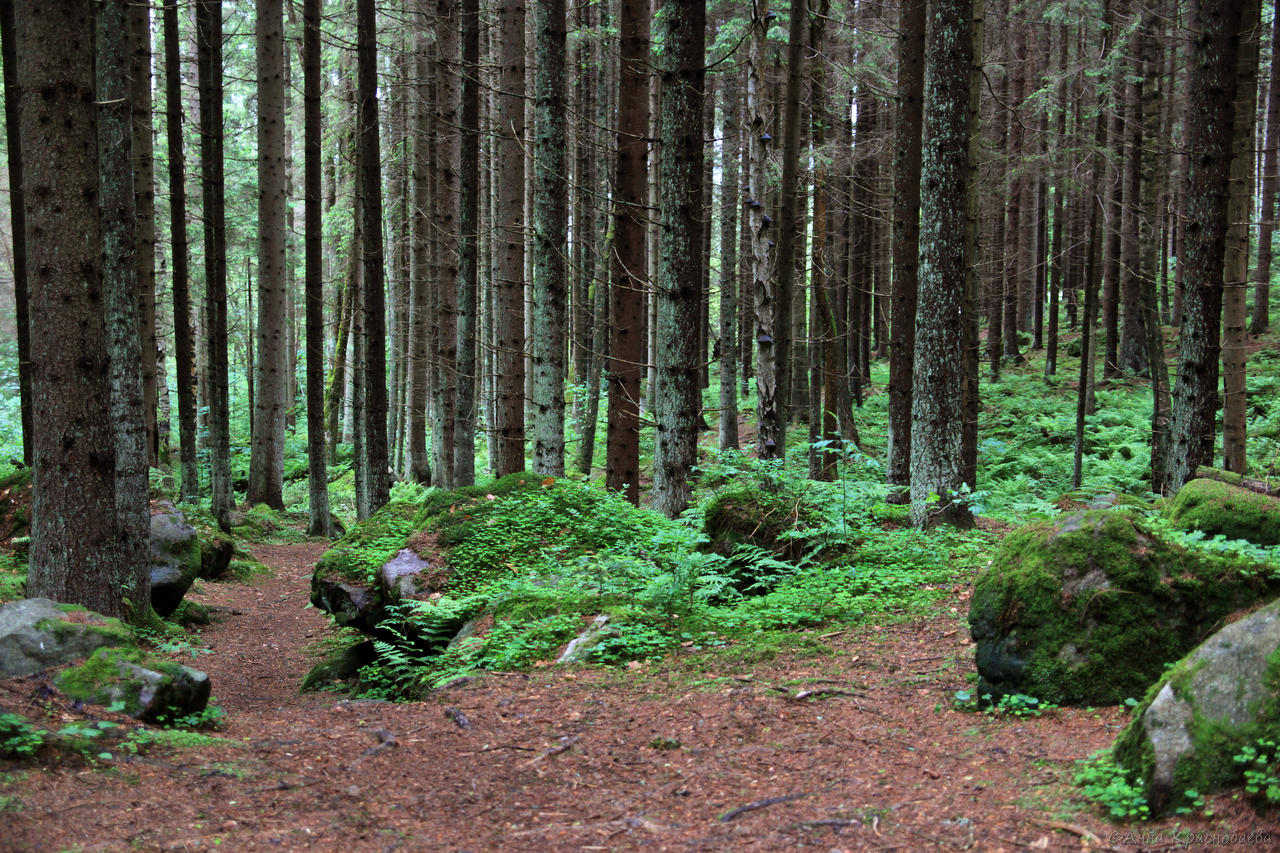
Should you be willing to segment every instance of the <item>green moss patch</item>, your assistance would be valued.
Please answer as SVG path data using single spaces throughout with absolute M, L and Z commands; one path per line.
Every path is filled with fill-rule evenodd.
M 1211 536 L 1222 535 L 1229 539 L 1243 539 L 1262 545 L 1280 545 L 1280 501 L 1227 483 L 1209 479 L 1196 479 L 1189 482 L 1180 490 L 1167 510 L 1169 518 L 1178 527 L 1185 530 L 1200 530 Z
M 420 506 L 414 502 L 402 501 L 387 504 L 362 523 L 356 526 L 334 544 L 317 562 L 316 576 L 372 585 L 377 569 L 402 547 L 411 533 L 416 532 L 415 519 L 419 514 Z
M 1176 661 L 1219 626 L 1228 615 L 1275 593 L 1273 574 L 1247 561 L 1194 553 L 1158 538 L 1133 516 L 1121 510 L 1087 512 L 1056 522 L 1031 524 L 1009 535 L 990 566 L 976 581 L 969 614 L 983 693 L 1024 693 L 1059 704 L 1114 704 L 1145 693 L 1169 662 Z

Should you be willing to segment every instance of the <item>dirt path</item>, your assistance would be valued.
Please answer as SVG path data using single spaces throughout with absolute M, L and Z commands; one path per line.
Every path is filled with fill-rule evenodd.
M 326 543 L 261 547 L 256 555 L 276 571 L 250 584 L 206 584 L 199 601 L 237 611 L 202 634 L 209 650 L 194 663 L 209 672 L 227 718 L 220 746 L 153 750 L 92 766 L 80 764 L 7 773 L 0 793 L 22 800 L 0 830 L 0 850 L 207 850 L 473 851 L 649 850 L 986 850 L 1170 849 L 1174 824 L 1142 825 L 1135 830 L 1162 841 L 1144 844 L 1082 809 L 1068 783 L 1076 761 L 1108 743 L 1125 720 L 1118 710 L 1061 709 L 1039 719 L 1000 719 L 954 711 L 949 700 L 972 667 L 972 652 L 958 611 L 916 624 L 797 635 L 812 650 L 802 658 L 784 654 L 719 672 L 694 654 L 624 671 L 546 669 L 529 675 L 493 674 L 415 704 L 395 705 L 296 692 L 310 663 L 302 649 L 328 629 L 325 617 L 306 607 L 310 569 Z M 1252 813 L 1224 801 L 1215 822 L 1186 824 L 1193 829 L 1280 832 Z

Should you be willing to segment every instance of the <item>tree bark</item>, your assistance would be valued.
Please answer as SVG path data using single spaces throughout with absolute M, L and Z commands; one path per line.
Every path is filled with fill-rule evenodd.
M 23 164 L 19 110 L 20 99 L 17 81 L 17 62 L 14 0 L 0 0 L 0 50 L 2 54 L 6 143 L 8 150 L 7 160 L 10 195 L 10 218 L 13 232 L 12 259 L 14 282 L 21 426 L 24 464 L 32 465 L 33 424 L 32 420 L 33 400 L 28 276 L 26 239 Z
M 1173 390 L 1170 456 L 1170 486 L 1177 491 L 1211 455 L 1214 442 L 1227 212 L 1234 116 L 1237 52 L 1242 9 L 1237 5 L 1219 0 L 1198 0 L 1191 9 L 1191 31 L 1196 35 L 1190 59 L 1188 98 L 1190 168 L 1186 202 L 1185 257 L 1178 266 L 1184 271 L 1177 379 Z
M 303 62 L 304 90 L 305 308 L 307 431 L 308 437 L 309 535 L 329 536 L 333 533 L 329 504 L 324 413 L 324 346 L 322 224 L 321 73 L 322 65 L 320 28 L 323 0 L 304 0 Z
M 700 291 L 703 202 L 703 127 L 705 7 L 703 0 L 668 0 L 661 36 L 664 47 L 661 122 L 661 269 L 655 293 L 658 305 L 658 392 L 654 413 L 656 429 L 654 457 L 653 509 L 675 518 L 687 507 L 691 493 L 690 476 L 696 460 L 698 422 L 700 417 L 700 387 L 697 326 Z
M 1254 137 L 1257 88 L 1256 78 L 1259 58 L 1260 2 L 1249 0 L 1243 6 L 1236 76 L 1236 97 L 1227 217 L 1228 226 L 1224 259 L 1222 377 L 1223 383 L 1223 468 L 1243 475 L 1246 465 L 1246 335 L 1247 323 L 1246 296 L 1249 283 L 1249 237 L 1254 188 Z
M 363 285 L 361 289 L 363 330 L 359 355 L 363 395 L 357 398 L 356 411 L 364 430 L 364 458 L 357 461 L 357 514 L 362 520 L 388 502 L 390 485 L 388 471 L 385 298 L 385 264 L 382 234 L 382 202 L 377 81 L 376 21 L 374 0 L 357 0 L 357 35 L 360 145 L 361 155 L 360 181 L 363 192 L 363 235 L 361 244 L 364 273 Z M 360 482 L 362 467 L 364 483 Z
M 208 437 L 211 491 L 211 512 L 223 530 L 229 531 L 233 497 L 230 466 L 229 398 L 228 394 L 227 279 L 223 121 L 222 11 L 221 0 L 197 0 L 197 14 L 201 143 L 201 179 L 203 200 L 206 307 L 206 330 L 208 382 L 206 394 L 209 424 Z
M 1273 258 L 1273 235 L 1275 230 L 1277 199 L 1280 195 L 1280 15 L 1275 15 L 1272 26 L 1271 59 L 1266 109 L 1266 141 L 1263 160 L 1263 179 L 1259 220 L 1257 260 L 1255 275 L 1253 314 L 1249 331 L 1256 337 L 1269 329 L 1270 281 Z
M 611 335 L 608 364 L 607 461 L 606 484 L 609 489 L 623 492 L 630 503 L 639 504 L 639 407 L 643 372 L 644 328 L 644 290 L 648 281 L 645 225 L 648 181 L 647 138 L 649 120 L 648 65 L 650 46 L 650 14 L 647 0 L 621 0 L 617 147 L 610 298 Z
M 524 195 L 525 173 L 524 135 L 525 51 L 524 42 L 525 16 L 524 5 L 518 0 L 502 0 L 499 7 L 500 74 L 498 104 L 497 200 L 496 219 L 499 260 L 495 283 L 497 407 L 492 440 L 497 443 L 496 476 L 524 470 L 525 317 L 524 294 Z
M 455 405 L 453 479 L 456 486 L 469 486 L 475 483 L 475 444 L 477 397 L 476 341 L 478 325 L 477 306 L 479 278 L 479 205 L 480 183 L 479 156 L 479 13 L 477 0 L 462 0 L 459 17 L 461 46 L 460 141 L 458 272 L 456 368 L 457 386 Z
M 973 53 L 973 8 L 971 0 L 939 0 L 933 8 L 933 29 L 925 53 L 924 130 L 921 175 L 922 191 L 919 284 L 919 309 L 916 322 L 915 385 L 912 413 L 911 518 L 918 528 L 940 521 L 961 525 L 972 524 L 969 508 L 959 494 L 964 484 L 962 467 L 964 310 L 967 249 L 965 237 L 969 174 L 970 66 Z
M 264 503 L 276 509 L 284 509 L 282 492 L 285 421 L 289 383 L 287 352 L 286 317 L 285 221 L 286 209 L 283 12 L 283 0 L 260 0 L 256 5 L 257 112 L 258 246 L 258 293 L 256 341 L 254 414 L 247 504 Z
M 567 199 L 565 110 L 566 22 L 565 0 L 544 0 L 534 5 L 535 55 L 534 109 L 535 113 L 533 210 L 533 335 L 531 340 L 533 381 L 533 471 L 541 475 L 560 476 L 564 475 L 565 365 L 567 287 Z
M 890 331 L 890 361 L 887 466 L 887 481 L 899 493 L 909 490 L 911 450 L 910 444 L 913 371 L 918 278 L 920 181 L 926 6 L 925 0 L 903 0 L 899 10 L 898 39 L 898 107 L 895 124 L 894 151 L 893 248 L 892 313 Z
M 189 253 L 186 217 L 187 213 L 183 140 L 181 73 L 181 58 L 176 3 L 165 3 L 163 10 L 165 58 L 168 164 L 170 195 L 170 225 L 176 382 L 178 399 L 179 447 L 181 478 L 181 495 L 184 500 L 194 500 L 199 494 L 200 482 L 197 461 L 197 426 L 195 346 L 191 313 Z

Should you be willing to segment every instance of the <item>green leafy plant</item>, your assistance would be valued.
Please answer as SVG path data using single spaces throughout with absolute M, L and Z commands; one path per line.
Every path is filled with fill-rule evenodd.
M 1150 816 L 1149 805 L 1142 794 L 1143 784 L 1141 780 L 1131 780 L 1127 771 L 1115 762 L 1107 750 L 1102 750 L 1079 762 L 1074 780 L 1086 797 L 1104 807 L 1112 818 L 1123 820 L 1147 820 Z
M 1003 695 L 996 699 L 989 693 L 978 695 L 972 690 L 959 690 L 954 693 L 953 705 L 959 710 L 972 711 L 979 711 L 992 715 L 1022 717 L 1040 717 L 1043 712 L 1058 707 L 1052 703 L 1045 702 L 1033 696 L 1019 693 Z
M 0 754 L 10 758 L 25 758 L 33 756 L 43 745 L 46 733 L 30 724 L 24 717 L 10 713 L 0 714 Z
M 1233 756 L 1234 763 L 1239 766 L 1242 772 L 1245 789 L 1257 803 L 1280 807 L 1280 752 L 1277 748 L 1276 740 L 1268 738 L 1258 738 L 1255 743 L 1243 746 L 1240 752 Z

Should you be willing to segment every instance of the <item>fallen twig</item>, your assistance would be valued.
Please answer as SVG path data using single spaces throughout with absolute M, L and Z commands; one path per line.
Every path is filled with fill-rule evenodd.
M 803 792 L 795 794 L 773 797 L 760 800 L 738 807 L 727 812 L 719 818 L 720 822 L 729 822 L 746 813 L 778 804 L 797 800 L 809 796 L 811 792 Z
M 834 688 L 819 688 L 812 690 L 803 690 L 790 697 L 795 700 L 802 700 L 814 698 L 825 698 L 833 696 L 844 696 L 856 698 L 866 698 L 864 694 L 861 694 L 851 691 Z

